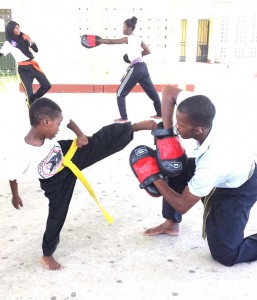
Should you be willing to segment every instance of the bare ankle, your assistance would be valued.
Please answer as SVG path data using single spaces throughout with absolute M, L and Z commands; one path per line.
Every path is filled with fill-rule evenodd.
M 166 219 L 163 224 L 163 225 L 171 227 L 169 226 L 173 227 L 171 226 L 177 226 L 175 225 L 179 226 L 179 223 L 174 221 L 170 219 Z
M 132 126 L 132 131 L 133 131 L 137 132 L 135 131 L 146 130 L 152 130 L 156 128 L 157 124 L 155 121 L 151 120 L 144 120 L 146 121 L 137 122 L 139 123 L 134 123 Z
M 55 260 L 55 258 L 51 255 L 52 256 L 47 256 L 43 255 L 41 259 L 41 262 L 44 266 L 45 267 L 50 270 L 61 270 L 63 268 L 61 264 Z
M 156 227 L 151 228 L 146 230 L 144 233 L 144 235 L 151 236 L 159 235 L 160 234 L 166 234 L 172 236 L 178 236 L 180 233 L 179 223 L 175 222 L 172 220 L 165 220 L 163 223 Z

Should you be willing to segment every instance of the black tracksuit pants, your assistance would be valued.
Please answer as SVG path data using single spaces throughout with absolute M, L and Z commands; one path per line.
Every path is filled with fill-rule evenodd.
M 42 245 L 43 253 L 46 257 L 52 255 L 56 249 L 59 242 L 60 233 L 67 215 L 69 206 L 73 193 L 77 177 L 67 167 L 49 179 L 40 179 L 40 184 L 45 193 L 45 195 L 49 200 L 49 211 Z M 130 143 L 133 138 L 133 134 L 131 128 L 131 122 L 121 124 L 112 124 L 104 127 L 97 132 L 91 137 L 89 137 L 89 144 L 81 148 L 78 148 L 72 159 L 73 163 L 81 170 L 82 170 L 107 157 L 121 150 Z M 59 141 L 64 155 L 66 154 L 70 147 L 72 142 L 71 140 L 62 140 L 64 141 Z
M 211 198 L 212 206 L 206 222 L 206 229 L 207 239 L 210 251 L 213 258 L 225 266 L 231 266 L 238 263 L 249 262 L 257 260 L 257 233 L 244 238 L 244 231 L 249 218 L 250 211 L 257 199 L 257 169 L 256 166 L 253 174 L 244 184 L 237 188 L 217 188 Z M 194 174 L 195 168 L 194 159 L 190 157 L 186 170 L 179 176 L 168 179 L 168 185 L 177 192 L 181 193 Z M 180 214 L 163 199 L 163 217 L 180 223 L 182 219 Z
M 147 65 L 143 61 L 135 64 L 128 68 L 126 73 L 122 80 L 120 85 L 117 91 L 117 101 L 120 114 L 121 118 L 125 120 L 128 120 L 125 99 L 126 97 L 137 83 L 139 83 L 147 95 L 153 102 L 154 107 L 157 116 L 161 116 L 161 103 L 160 98 L 153 84 L 148 71 Z
M 18 71 L 21 81 L 26 93 L 28 107 L 29 106 L 37 99 L 40 98 L 51 89 L 51 85 L 44 73 L 41 72 L 34 68 L 33 65 L 22 65 L 18 67 Z M 33 80 L 36 79 L 40 85 L 39 89 L 34 93 L 33 90 Z

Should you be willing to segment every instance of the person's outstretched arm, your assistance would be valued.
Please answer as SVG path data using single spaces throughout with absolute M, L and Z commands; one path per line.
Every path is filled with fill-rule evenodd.
M 174 86 L 169 85 L 169 86 L 164 87 L 163 91 L 162 92 L 162 104 L 161 108 L 162 112 L 163 126 L 165 128 L 171 128 L 174 126 L 173 122 L 173 118 L 176 102 L 178 95 L 182 90 Z
M 88 144 L 88 138 L 86 136 L 79 127 L 73 120 L 70 120 L 70 121 L 67 126 L 67 127 L 75 133 L 78 139 L 77 138 L 77 143 L 76 143 L 78 147 L 81 147 Z
M 23 203 L 19 195 L 18 190 L 18 184 L 16 180 L 11 181 L 10 179 L 9 181 L 12 194 L 12 202 L 13 206 L 17 209 L 21 209 L 19 208 L 23 207 Z
M 127 44 L 128 42 L 128 38 L 126 37 L 122 37 L 124 38 L 116 39 L 98 39 L 98 42 L 101 44 L 106 44 L 110 45 L 115 44 Z

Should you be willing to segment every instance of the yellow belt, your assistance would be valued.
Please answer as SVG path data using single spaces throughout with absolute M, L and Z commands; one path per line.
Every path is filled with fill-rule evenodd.
M 68 167 L 73 173 L 82 183 L 86 188 L 95 201 L 108 223 L 111 224 L 114 222 L 114 218 L 107 213 L 101 205 L 98 200 L 92 188 L 89 183 L 86 179 L 84 175 L 81 171 L 71 160 L 76 151 L 78 147 L 77 148 L 76 142 L 77 138 L 75 139 L 74 139 L 67 153 L 66 154 L 63 158 L 62 165 L 58 170 L 57 172 L 60 172 L 64 167 Z

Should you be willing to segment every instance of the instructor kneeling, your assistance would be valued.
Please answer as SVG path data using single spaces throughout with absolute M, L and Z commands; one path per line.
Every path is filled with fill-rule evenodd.
M 216 109 L 210 99 L 202 95 L 191 95 L 174 87 L 168 86 L 163 89 L 162 102 L 162 111 L 164 128 L 172 128 L 175 105 L 177 105 L 175 126 L 181 137 L 185 139 L 195 139 L 198 145 L 194 158 L 189 158 L 185 170 L 178 176 L 168 178 L 168 184 L 159 176 L 155 176 L 152 183 L 163 197 L 163 217 L 167 220 L 159 226 L 146 230 L 144 234 L 152 236 L 160 234 L 176 235 L 180 234 L 179 225 L 181 216 L 194 206 L 200 200 L 204 201 L 203 232 L 203 237 L 207 239 L 212 257 L 223 265 L 228 266 L 244 262 L 251 262 L 257 260 L 257 233 L 244 238 L 244 231 L 249 217 L 250 211 L 257 199 L 257 170 L 253 153 L 250 147 L 247 147 L 245 142 L 238 138 L 238 131 L 235 127 L 226 135 L 222 127 L 220 132 L 216 119 Z M 151 173 L 157 173 L 155 168 Z M 156 159 L 158 165 L 158 157 Z

